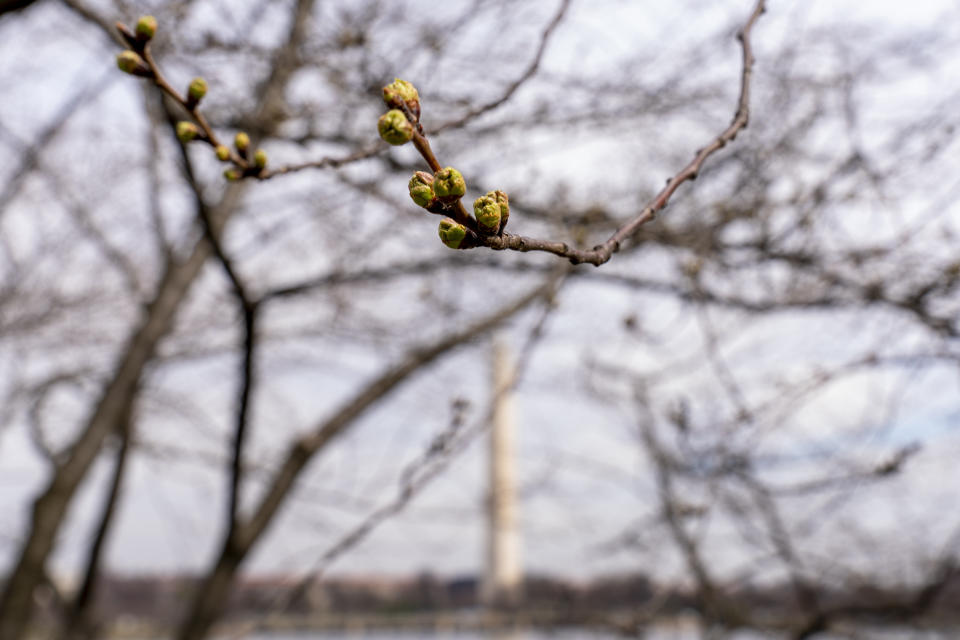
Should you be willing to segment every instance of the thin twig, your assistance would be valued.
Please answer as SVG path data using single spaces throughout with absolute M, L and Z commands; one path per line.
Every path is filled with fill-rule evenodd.
M 254 353 L 256 342 L 256 324 L 260 302 L 252 297 L 231 258 L 220 241 L 220 234 L 209 208 L 203 198 L 185 145 L 180 143 L 181 156 L 184 163 L 184 171 L 194 196 L 197 214 L 205 235 L 230 282 L 233 294 L 237 301 L 243 321 L 243 352 L 233 433 L 229 496 L 227 516 L 228 527 L 231 532 L 236 523 L 240 500 L 243 467 L 242 462 L 244 444 L 248 428 L 252 391 L 254 384 Z M 175 129 L 176 123 L 173 114 L 167 111 L 171 129 Z
M 451 422 L 441 433 L 434 437 L 422 455 L 404 469 L 398 489 L 394 497 L 373 510 L 369 514 L 326 549 L 316 560 L 313 567 L 289 589 L 274 600 L 271 610 L 274 614 L 285 612 L 304 596 L 312 585 L 319 581 L 331 564 L 345 553 L 359 544 L 385 521 L 401 512 L 452 464 L 476 438 L 486 432 L 493 419 L 493 410 L 501 396 L 512 392 L 520 385 L 536 347 L 543 340 L 545 324 L 555 308 L 553 301 L 560 288 L 572 272 L 568 267 L 556 273 L 554 288 L 544 300 L 540 316 L 531 328 L 521 348 L 508 385 L 497 391 L 490 403 L 490 410 L 468 427 L 464 428 L 464 407 L 455 405 Z M 254 622 L 238 630 L 231 638 L 240 638 L 252 632 L 256 626 Z
M 742 48 L 742 67 L 739 97 L 735 114 L 729 126 L 708 145 L 698 150 L 692 160 L 682 169 L 668 180 L 665 187 L 649 202 L 639 214 L 621 227 L 603 243 L 589 250 L 576 249 L 564 242 L 543 240 L 508 234 L 485 236 L 480 236 L 480 245 L 496 250 L 543 251 L 569 259 L 573 264 L 587 263 L 598 266 L 610 260 L 613 254 L 619 251 L 623 242 L 635 234 L 640 227 L 654 219 L 657 212 L 664 208 L 673 194 L 682 183 L 695 179 L 707 158 L 734 140 L 740 131 L 748 126 L 750 86 L 754 61 L 750 39 L 750 34 L 754 24 L 765 9 L 765 0 L 758 0 L 754 10 L 737 36 Z
M 383 141 L 342 157 L 325 157 L 318 160 L 295 164 L 263 171 L 255 177 L 261 181 L 307 169 L 336 168 L 358 161 L 374 157 L 386 151 L 389 147 Z
M 224 146 L 215 133 L 200 110 L 198 104 L 191 105 L 166 79 L 152 56 L 150 43 L 148 41 L 143 48 L 143 58 L 152 73 L 151 81 L 172 99 L 192 117 L 202 130 L 204 135 L 200 141 L 206 142 L 215 148 L 219 146 Z M 229 160 L 243 169 L 248 169 L 250 166 L 247 160 L 231 148 Z
M 178 637 L 183 640 L 202 637 L 221 612 L 238 567 L 269 526 L 308 463 L 381 399 L 416 373 L 446 354 L 466 344 L 472 339 L 490 331 L 538 300 L 552 297 L 560 277 L 550 277 L 547 281 L 510 303 L 462 330 L 442 337 L 432 343 L 411 351 L 402 361 L 387 369 L 350 399 L 337 411 L 309 433 L 292 443 L 285 459 L 271 481 L 249 519 L 237 525 L 235 531 L 225 539 L 215 566 L 198 590 L 185 626 L 181 628 Z
M 561 21 L 572 0 L 562 0 L 560 7 L 552 20 L 542 33 L 540 43 L 533 59 L 521 76 L 509 85 L 501 96 L 431 130 L 429 134 L 437 134 L 447 130 L 461 127 L 482 114 L 494 110 L 510 100 L 517 90 L 537 72 L 550 37 Z M 319 160 L 290 165 L 262 172 L 254 177 L 263 180 L 308 169 L 333 168 L 359 160 L 375 156 L 387 150 L 389 146 L 382 142 L 341 158 L 326 157 Z M 441 167 L 431 152 L 424 151 L 420 145 L 425 145 L 429 150 L 429 144 L 424 136 L 418 134 L 413 141 L 434 172 Z M 433 163 L 429 160 L 433 156 Z
M 97 622 L 91 606 L 95 596 L 101 571 L 103 550 L 115 519 L 116 510 L 126 471 L 133 427 L 133 416 L 127 415 L 117 435 L 119 440 L 109 488 L 102 509 L 98 525 L 87 555 L 86 566 L 82 583 L 69 607 L 62 635 L 63 639 L 83 640 L 95 637 Z
M 533 59 L 521 76 L 508 86 L 506 90 L 499 98 L 471 110 L 458 118 L 447 122 L 431 130 L 429 134 L 437 134 L 450 129 L 462 127 L 470 121 L 483 114 L 498 108 L 509 100 L 524 83 L 534 76 L 538 69 L 550 38 L 562 20 L 572 0 L 562 0 L 555 16 L 542 33 L 540 43 Z

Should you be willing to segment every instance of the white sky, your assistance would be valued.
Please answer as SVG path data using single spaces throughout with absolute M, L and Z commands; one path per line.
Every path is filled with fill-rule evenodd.
M 220 486 L 206 471 L 166 474 L 163 462 L 137 460 L 132 466 L 125 505 L 108 556 L 110 566 L 132 572 L 204 568 L 209 561 L 217 537 L 208 529 L 210 504 L 219 505 Z M 477 446 L 447 476 L 425 493 L 407 513 L 376 532 L 369 541 L 338 564 L 338 570 L 354 572 L 408 572 L 427 567 L 443 573 L 476 572 L 482 552 L 482 457 Z M 614 483 L 606 474 L 585 472 L 577 482 L 565 482 L 565 495 L 531 499 L 525 503 L 525 554 L 530 567 L 573 574 L 632 566 L 629 556 L 609 557 L 577 544 L 587 530 L 597 539 L 623 525 L 625 513 L 645 514 L 651 506 L 637 504 L 636 491 L 647 488 L 650 481 L 640 473 L 635 487 Z M 630 473 L 642 463 L 627 434 L 634 417 L 629 407 L 585 407 L 559 401 L 550 386 L 563 370 L 581 366 L 580 351 L 558 347 L 539 360 L 530 377 L 538 382 L 517 401 L 519 424 L 565 420 L 584 427 L 576 442 L 559 442 L 543 429 L 520 433 L 521 457 L 531 468 L 520 475 L 532 486 L 561 456 L 580 455 Z M 573 20 L 582 21 L 604 46 L 586 57 L 562 29 L 549 49 L 545 68 L 562 68 L 569 64 L 602 65 L 605 56 L 626 56 L 641 42 L 664 43 L 665 52 L 717 26 L 717 19 L 734 13 L 731 7 L 750 7 L 752 2 L 699 2 L 700 17 L 678 16 L 670 3 L 617 3 L 611 12 L 594 12 L 585 0 L 575 0 Z M 859 2 L 853 0 L 774 2 L 756 28 L 757 79 L 762 82 L 765 51 L 823 25 L 867 25 L 890 34 L 926 27 L 960 30 L 960 5 L 950 0 Z M 251 566 L 253 570 L 296 570 L 329 543 L 331 511 L 297 501 L 297 513 L 286 516 L 278 532 L 261 545 Z M 38 489 L 37 461 L 22 430 L 10 430 L 0 436 L 0 512 L 9 515 L 0 522 L 0 560 L 9 560 L 14 545 L 2 543 L 21 528 L 28 496 Z M 881 100 L 883 113 L 907 109 L 952 78 L 957 89 L 960 67 L 948 53 L 937 68 Z M 352 466 L 379 437 L 374 425 L 387 417 L 375 411 L 335 455 L 327 456 L 322 464 L 336 471 L 338 489 L 350 485 Z M 57 569 L 68 572 L 75 564 L 77 545 L 101 496 L 83 492 L 56 558 Z M 395 434 L 413 433 L 421 442 L 443 418 L 425 421 L 420 405 L 394 405 L 389 406 L 389 419 L 403 426 Z M 954 471 L 937 458 L 906 484 L 928 497 L 929 508 L 947 503 L 935 479 Z M 54 106 L 40 104 L 33 113 L 6 113 L 0 103 L 0 120 L 6 127 L 40 126 Z M 89 63 L 94 38 L 80 36 L 65 44 L 76 64 Z M 554 331 L 578 331 L 590 309 L 570 310 Z M 414 384 L 421 398 L 430 380 L 456 374 L 454 362 Z M 956 402 L 945 401 L 943 411 L 933 410 L 923 429 L 956 409 Z M 848 401 L 843 396 L 823 405 L 824 416 L 838 411 Z M 838 393 L 849 396 L 873 384 L 860 380 Z M 630 309 L 631 300 L 618 301 L 607 291 L 603 303 Z M 460 377 L 464 384 L 482 384 L 482 371 Z M 718 67 L 735 68 L 740 58 L 718 59 Z M 627 347 L 613 340 L 602 348 L 613 354 Z M 371 482 L 371 474 L 358 474 L 354 482 L 362 487 Z M 4 48 L 22 45 L 0 38 L 0 62 Z M 106 467 L 95 471 L 94 482 L 101 487 Z M 606 423 L 614 428 L 592 429 L 599 416 Z M 9 36 L 10 27 L 0 24 L 0 35 Z M 318 378 L 303 383 L 307 394 Z M 76 73 L 75 66 L 67 65 L 64 74 Z M 218 393 L 233 393 L 227 384 Z M 369 504 L 351 513 L 362 513 Z

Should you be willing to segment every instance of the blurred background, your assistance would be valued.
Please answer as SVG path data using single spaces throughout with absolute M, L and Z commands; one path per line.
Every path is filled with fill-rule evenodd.
M 742 52 L 735 36 L 755 8 L 753 0 L 639 2 L 298 0 L 276 2 L 39 0 L 0 3 L 0 572 L 0 637 L 205 637 L 217 622 L 228 637 L 287 638 L 278 631 L 387 627 L 384 637 L 471 637 L 484 628 L 521 627 L 518 637 L 539 638 L 547 626 L 568 637 L 731 638 L 951 638 L 960 623 L 960 204 L 960 8 L 953 1 L 771 2 L 754 28 L 750 125 L 674 194 L 669 206 L 599 269 L 546 254 L 447 249 L 437 238 L 437 219 L 410 202 L 406 181 L 426 164 L 410 145 L 390 149 L 377 138 L 381 86 L 400 76 L 421 91 L 422 121 L 440 162 L 465 174 L 468 201 L 496 188 L 511 196 L 510 232 L 592 248 L 631 218 L 733 118 L 740 89 Z M 210 86 L 200 108 L 222 140 L 244 130 L 268 154 L 270 169 L 320 164 L 267 179 L 227 183 L 210 145 L 178 142 L 172 125 L 186 114 L 150 82 L 118 71 L 116 20 L 132 26 L 143 13 L 157 16 L 152 56 L 175 89 L 202 75 Z M 490 596 L 491 489 L 487 443 L 495 405 L 512 427 L 505 471 L 517 560 L 509 593 Z M 509 382 L 494 391 L 494 343 Z

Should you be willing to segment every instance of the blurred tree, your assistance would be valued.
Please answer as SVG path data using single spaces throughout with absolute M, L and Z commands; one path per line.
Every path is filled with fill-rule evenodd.
M 26 8 L 36 0 L 0 0 L 0 15 Z
M 5 460 L 34 452 L 32 480 L 13 497 L 22 515 L 4 523 L 12 563 L 0 600 L 0 638 L 22 638 L 55 551 L 82 546 L 81 588 L 61 595 L 63 635 L 96 636 L 95 585 L 117 510 L 153 489 L 151 482 L 133 484 L 137 460 L 162 460 L 164 480 L 194 481 L 198 461 L 210 490 L 197 517 L 209 571 L 184 611 L 179 638 L 202 638 L 223 610 L 231 586 L 250 553 L 296 525 L 297 497 L 355 511 L 335 519 L 320 569 L 404 507 L 483 431 L 485 412 L 465 409 L 463 398 L 485 403 L 482 335 L 507 322 L 523 345 L 520 386 L 531 405 L 538 452 L 528 467 L 559 489 L 593 475 L 616 478 L 637 518 L 604 490 L 593 528 L 575 526 L 574 546 L 606 542 L 604 552 L 694 589 L 704 627 L 788 627 L 797 638 L 880 614 L 905 624 L 930 612 L 954 575 L 960 516 L 938 508 L 959 478 L 949 459 L 957 453 L 960 288 L 956 84 L 946 62 L 960 41 L 954 8 L 898 31 L 822 21 L 802 30 L 804 8 L 775 7 L 752 36 L 758 62 L 750 85 L 750 38 L 739 51 L 733 33 L 753 23 L 762 2 L 688 3 L 671 9 L 570 3 L 464 2 L 237 3 L 179 2 L 152 5 L 158 24 L 149 55 L 123 63 L 147 76 L 159 69 L 180 101 L 106 66 L 127 43 L 112 23 L 135 20 L 143 5 L 69 1 L 34 5 L 0 21 L 0 77 L 6 89 L 0 112 L 0 362 Z M 431 155 L 464 173 L 468 200 L 499 189 L 510 195 L 510 227 L 503 236 L 471 228 L 467 249 L 452 251 L 438 241 L 432 217 L 408 200 L 406 183 Z M 421 119 L 433 151 L 388 147 L 374 138 L 382 87 L 398 75 L 420 87 Z M 356 476 L 311 463 L 348 431 L 379 441 L 390 481 L 366 492 Z M 772 620 L 742 606 L 738 593 L 779 580 L 793 588 L 790 612 Z M 201 139 L 213 134 L 233 160 L 224 165 Z M 887 599 L 849 597 L 860 587 L 885 587 Z M 534 492 L 528 500 L 534 515 L 553 492 Z M 627 628 L 655 619 L 661 610 L 649 606 Z M 380 477 L 374 455 L 363 456 L 371 478 Z M 469 226 L 467 211 L 444 210 Z

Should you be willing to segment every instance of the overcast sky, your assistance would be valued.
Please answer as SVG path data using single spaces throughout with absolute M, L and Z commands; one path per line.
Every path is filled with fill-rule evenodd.
M 583 351 L 566 345 L 562 336 L 577 334 L 590 319 L 589 295 L 610 309 L 613 325 L 637 303 L 614 290 L 599 288 L 566 292 L 559 302 L 564 312 L 550 328 L 556 345 L 533 361 L 517 405 L 526 563 L 535 569 L 574 574 L 632 566 L 629 555 L 603 553 L 582 543 L 587 539 L 603 539 L 602 532 L 614 532 L 651 507 L 637 502 L 637 496 L 649 492 L 651 480 L 638 471 L 646 463 L 630 433 L 634 415 L 631 407 L 565 400 L 558 391 L 571 382 L 565 372 L 582 366 Z M 329 485 L 311 484 L 318 494 L 315 504 L 302 496 L 294 501 L 296 508 L 258 550 L 249 568 L 264 571 L 300 570 L 329 545 L 339 511 L 358 518 L 378 502 L 353 502 L 352 497 L 374 495 L 381 501 L 390 497 L 389 476 L 359 465 L 358 460 L 389 459 L 394 450 L 416 451 L 445 420 L 445 407 L 424 415 L 422 399 L 429 396 L 431 383 L 453 378 L 465 385 L 484 385 L 485 370 L 462 371 L 456 358 L 417 380 L 409 400 L 375 411 L 321 464 L 336 481 Z M 209 533 L 209 514 L 222 492 L 219 479 L 202 465 L 137 457 L 133 463 L 108 563 L 126 572 L 196 570 L 208 565 L 217 538 Z M 408 509 L 336 565 L 337 571 L 402 573 L 428 568 L 443 573 L 476 572 L 482 554 L 483 446 L 476 445 Z M 640 41 L 662 43 L 666 55 L 703 35 L 715 35 L 733 15 L 745 14 L 752 1 L 694 2 L 701 11 L 676 13 L 671 3 L 609 2 L 610 11 L 596 11 L 584 0 L 575 0 L 573 12 L 550 45 L 543 68 L 548 71 L 574 64 L 602 68 L 607 57 L 628 57 Z M 888 36 L 928 29 L 960 31 L 960 5 L 952 1 L 774 1 L 756 29 L 757 83 L 763 83 L 764 52 L 789 41 L 803 42 L 804 33 L 826 26 L 838 26 L 838 33 L 860 33 L 860 26 Z M 0 513 L 10 514 L 0 521 L 0 561 L 9 562 L 32 495 L 41 487 L 40 464 L 23 428 L 9 428 L 0 435 Z M 955 50 L 932 62 L 929 73 L 911 77 L 893 87 L 876 87 L 876 102 L 867 109 L 877 126 L 945 89 L 957 90 L 960 67 Z M 915 409 L 890 431 L 890 441 L 906 442 L 919 435 L 956 444 L 957 401 L 942 381 L 931 382 L 932 398 L 915 397 Z M 307 399 L 295 409 L 302 425 L 328 405 L 328 398 L 310 398 L 315 388 L 346 391 L 370 369 L 358 354 L 343 354 L 341 369 L 290 379 L 291 391 Z M 76 551 L 101 495 L 83 491 L 56 557 L 56 569 L 66 573 L 76 566 Z M 923 508 L 943 508 L 941 477 L 957 477 L 946 456 L 931 456 L 905 485 L 930 498 Z M 60 90 L 36 92 L 51 98 L 32 109 L 0 106 L 0 124 L 27 133 L 39 129 L 55 109 Z M 85 60 L 100 52 L 98 36 L 79 34 L 57 43 L 63 59 Z M 16 74 L 3 64 L 7 52 L 21 49 L 14 21 L 0 22 L 0 75 Z M 818 409 L 827 418 L 847 409 L 859 383 L 852 383 Z M 594 343 L 596 353 L 644 358 L 618 337 Z M 740 60 L 733 45 L 717 53 L 717 73 L 735 72 Z M 517 343 L 534 319 L 526 317 L 507 337 Z M 34 70 L 54 67 L 50 48 L 43 50 Z M 87 485 L 101 486 L 109 467 L 100 465 Z M 88 72 L 89 83 L 102 82 L 104 66 Z M 205 377 L 200 370 L 179 381 L 186 387 Z M 604 44 L 585 53 L 581 43 L 592 38 Z M 558 439 L 552 425 L 577 425 Z M 552 161 L 568 167 L 568 155 L 559 150 Z M 232 390 L 226 385 L 210 392 L 228 397 Z M 876 511 L 879 528 L 888 514 Z M 760 111 L 754 118 L 777 117 Z M 175 463 L 178 473 L 166 472 Z

